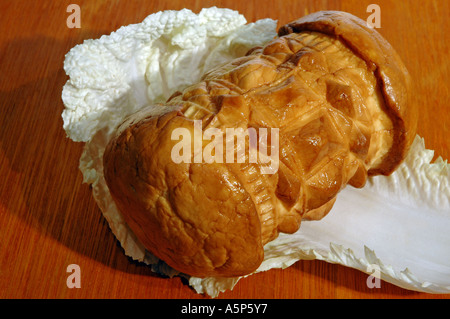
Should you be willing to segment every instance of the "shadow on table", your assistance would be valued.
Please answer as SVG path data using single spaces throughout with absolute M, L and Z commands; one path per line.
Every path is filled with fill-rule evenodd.
M 53 238 L 70 249 L 116 269 L 126 272 L 154 275 L 148 267 L 132 261 L 124 255 L 123 250 L 115 238 L 94 200 L 89 186 L 82 183 L 82 176 L 78 168 L 79 160 L 84 143 L 76 143 L 66 137 L 61 116 L 64 107 L 61 98 L 62 88 L 68 78 L 63 69 L 64 55 L 75 45 L 85 39 L 97 37 L 105 33 L 87 31 L 76 37 L 63 41 L 47 37 L 39 36 L 35 38 L 16 39 L 0 47 L 0 62 L 2 66 L 0 73 L 0 175 L 2 179 L 0 186 L 0 206 L 6 209 L 5 219 L 15 215 L 42 234 Z M 12 236 L 22 236 L 17 233 Z
M 375 278 L 369 278 L 369 275 L 362 272 L 342 265 L 334 264 L 319 260 L 306 260 L 295 263 L 292 267 L 298 269 L 299 273 L 304 273 L 312 277 L 317 277 L 317 282 L 322 282 L 326 281 L 324 289 L 328 289 L 333 292 L 336 288 L 340 290 L 342 295 L 348 294 L 350 299 L 353 292 L 357 292 L 360 297 L 357 298 L 379 298 L 380 295 L 387 295 L 393 298 L 412 297 L 421 293 L 414 291 L 404 289 L 382 280 L 377 281 Z M 369 287 L 368 280 L 372 286 L 372 288 Z

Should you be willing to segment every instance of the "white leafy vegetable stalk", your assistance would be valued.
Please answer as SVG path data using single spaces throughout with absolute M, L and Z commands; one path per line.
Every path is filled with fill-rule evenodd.
M 171 276 L 179 274 L 146 251 L 126 224 L 111 197 L 103 176 L 102 156 L 111 134 L 125 116 L 145 106 L 164 101 L 174 92 L 198 81 L 204 72 L 216 65 L 242 55 L 252 47 L 264 44 L 276 36 L 276 21 L 267 18 L 248 25 L 245 18 L 236 11 L 212 7 L 195 14 L 189 10 L 158 12 L 147 17 L 142 23 L 126 26 L 97 40 L 88 40 L 70 50 L 66 56 L 64 67 L 69 79 L 63 88 L 62 97 L 65 107 L 62 115 L 67 136 L 74 141 L 86 142 L 79 166 L 85 183 L 92 184 L 93 195 L 113 232 L 129 257 L 150 264 L 154 271 Z M 426 149 L 422 138 L 417 136 L 406 160 L 392 176 L 371 178 L 363 189 L 348 187 L 341 192 L 331 212 L 322 221 L 304 221 L 297 233 L 290 235 L 283 234 L 265 246 L 265 258 L 257 272 L 278 268 L 285 268 L 302 259 L 319 259 L 358 269 L 369 274 L 375 269 L 379 270 L 382 279 L 407 289 L 432 293 L 450 293 L 450 204 L 449 165 L 440 158 L 432 164 L 433 151 Z M 221 292 L 233 288 L 240 278 L 189 278 L 189 283 L 198 292 L 215 297 Z

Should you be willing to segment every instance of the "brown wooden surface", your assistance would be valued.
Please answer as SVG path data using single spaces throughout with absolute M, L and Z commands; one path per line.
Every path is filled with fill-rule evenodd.
M 86 39 L 108 34 L 123 25 L 141 22 L 147 15 L 161 10 L 189 8 L 197 13 L 202 7 L 218 6 L 235 9 L 244 14 L 249 22 L 264 18 L 276 19 L 280 25 L 317 10 L 341 10 L 350 12 L 364 19 L 370 15 L 366 11 L 368 4 L 376 2 L 381 8 L 381 26 L 379 30 L 396 49 L 409 69 L 418 87 L 414 93 L 420 95 L 421 105 L 418 133 L 425 138 L 427 147 L 435 150 L 436 156 L 450 158 L 449 128 L 450 124 L 449 82 L 450 78 L 449 55 L 449 20 L 450 12 L 448 0 L 383 1 L 379 0 L 270 1 L 241 0 L 237 1 L 82 1 L 78 0 L 60 1 L 0 0 L 0 41 L 0 298 L 206 298 L 197 294 L 178 278 L 162 278 L 153 274 L 148 267 L 130 261 L 110 231 L 78 169 L 78 163 L 83 144 L 66 139 L 62 126 L 61 113 L 63 109 L 61 90 L 67 78 L 63 68 L 64 56 L 70 48 Z M 221 294 L 218 298 L 448 298 L 450 295 L 435 295 L 408 291 L 384 282 L 379 289 L 369 289 L 366 285 L 367 275 L 348 268 L 319 261 L 301 261 L 284 270 L 272 270 L 242 279 L 232 291 Z M 81 5 L 81 29 L 69 29 L 66 25 L 67 7 L 71 2 Z M 81 269 L 81 289 L 68 289 L 66 266 L 77 263 Z

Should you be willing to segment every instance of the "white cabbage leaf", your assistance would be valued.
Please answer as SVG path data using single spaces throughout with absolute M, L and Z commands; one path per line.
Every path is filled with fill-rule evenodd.
M 70 50 L 66 57 L 64 66 L 69 79 L 63 88 L 62 97 L 65 107 L 62 115 L 67 136 L 73 140 L 86 142 L 79 166 L 85 182 L 92 185 L 93 195 L 114 234 L 124 248 L 125 254 L 136 260 L 146 263 L 156 272 L 170 276 L 183 275 L 148 253 L 124 221 L 113 200 L 104 179 L 102 156 L 111 134 L 124 117 L 145 106 L 164 101 L 174 92 L 198 81 L 203 73 L 216 65 L 243 55 L 250 48 L 264 44 L 276 36 L 276 20 L 265 19 L 250 23 L 236 11 L 211 7 L 196 14 L 188 10 L 159 12 L 149 16 L 141 23 L 123 27 L 109 35 L 95 40 L 88 40 Z M 417 136 L 404 163 L 389 177 L 381 176 L 371 178 L 363 189 L 347 187 L 340 194 L 331 212 L 320 221 L 304 221 L 296 234 L 283 234 L 265 246 L 265 259 L 256 272 L 288 267 L 299 260 L 318 259 L 354 268 L 371 275 L 379 275 L 381 279 L 407 289 L 432 293 L 450 293 L 450 190 L 449 165 L 441 157 L 431 164 L 435 152 L 426 149 L 424 140 Z M 188 277 L 189 283 L 197 292 L 216 297 L 219 293 L 233 288 L 241 278 L 204 278 Z

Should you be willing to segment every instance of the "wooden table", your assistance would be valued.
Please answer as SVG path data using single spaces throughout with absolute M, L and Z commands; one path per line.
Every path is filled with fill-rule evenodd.
M 280 25 L 317 10 L 341 10 L 350 12 L 364 19 L 371 15 L 365 11 L 372 0 L 272 1 L 251 0 L 239 1 L 140 1 L 136 0 L 96 1 L 54 1 L 0 0 L 0 41 L 0 298 L 206 298 L 197 294 L 179 278 L 162 278 L 154 275 L 148 267 L 131 261 L 124 253 L 105 221 L 78 169 L 78 162 L 83 146 L 66 138 L 61 117 L 62 110 L 61 91 L 67 77 L 63 69 L 64 56 L 70 48 L 86 39 L 108 34 L 123 25 L 141 22 L 147 15 L 161 10 L 189 8 L 195 12 L 213 5 L 235 9 L 244 14 L 249 22 L 268 17 L 277 20 Z M 421 107 L 418 133 L 425 138 L 427 148 L 435 149 L 435 155 L 450 159 L 450 105 L 448 84 L 450 80 L 449 49 L 450 51 L 449 0 L 377 1 L 381 9 L 381 32 L 396 49 L 409 69 L 418 88 L 414 93 L 420 95 Z M 301 261 L 284 270 L 271 270 L 241 280 L 233 290 L 219 295 L 220 298 L 449 298 L 450 295 L 435 295 L 408 291 L 384 282 L 379 289 L 369 289 L 366 285 L 367 274 L 341 266 L 319 261 Z M 68 264 L 79 264 L 81 272 L 81 289 L 69 289 L 66 284 Z M 73 2 L 81 6 L 81 28 L 67 28 L 67 6 Z

